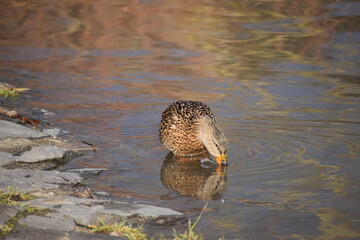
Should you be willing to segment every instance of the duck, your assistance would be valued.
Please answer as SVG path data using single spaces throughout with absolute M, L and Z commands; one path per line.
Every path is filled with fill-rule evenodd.
M 216 158 L 217 163 L 222 166 L 227 166 L 227 159 L 228 141 L 224 133 L 218 125 L 213 114 L 208 106 L 199 101 L 178 101 L 169 105 L 162 114 L 162 118 L 160 122 L 159 136 L 160 142 L 176 156 L 187 156 L 185 157 L 197 156 L 207 151 Z

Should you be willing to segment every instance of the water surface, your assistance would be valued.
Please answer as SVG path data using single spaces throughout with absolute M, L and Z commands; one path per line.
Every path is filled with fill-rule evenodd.
M 96 146 L 99 150 L 89 157 L 69 164 L 65 168 L 80 167 L 104 167 L 108 170 L 88 180 L 93 189 L 109 192 L 114 199 L 130 199 L 172 208 L 184 212 L 193 220 L 198 216 L 202 207 L 209 201 L 208 208 L 196 228 L 209 239 L 217 239 L 222 236 L 227 239 L 360 239 L 359 148 L 360 131 L 359 88 L 360 3 L 353 1 L 310 0 L 276 1 L 87 1 L 83 0 L 63 1 L 16 1 L 4 1 L 0 10 L 0 71 L 2 81 L 33 89 L 22 101 L 25 106 L 54 113 L 43 117 Z M 199 100 L 210 106 L 230 142 L 228 157 L 230 166 L 225 170 L 199 158 L 192 162 L 178 160 L 159 144 L 158 127 L 162 111 L 172 102 L 178 100 Z

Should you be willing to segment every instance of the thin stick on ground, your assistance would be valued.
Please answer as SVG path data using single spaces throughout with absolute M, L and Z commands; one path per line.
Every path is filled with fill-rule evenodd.
M 16 111 L 12 110 L 8 110 L 2 107 L 0 107 L 0 114 L 3 114 L 9 117 L 20 119 L 22 121 L 26 123 L 30 123 L 34 125 L 36 125 L 40 123 L 40 121 L 38 120 L 29 118 L 19 114 Z

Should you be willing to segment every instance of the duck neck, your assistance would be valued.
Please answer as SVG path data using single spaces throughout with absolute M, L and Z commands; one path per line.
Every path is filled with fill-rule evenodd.
M 215 120 L 208 116 L 202 116 L 200 119 L 199 126 L 199 130 L 200 138 L 203 143 L 208 150 L 210 145 L 213 144 L 213 140 L 216 130 L 220 130 L 215 121 Z

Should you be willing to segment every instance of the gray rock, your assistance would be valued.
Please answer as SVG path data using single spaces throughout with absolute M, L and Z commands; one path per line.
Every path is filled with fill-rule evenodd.
M 29 226 L 17 225 L 15 227 L 13 232 L 9 234 L 10 235 L 6 237 L 6 240 L 14 239 L 35 240 L 61 240 L 70 239 L 66 237 L 69 235 L 67 232 L 56 230 L 46 229 L 42 229 L 30 227 Z
M 72 217 L 76 223 L 84 225 L 91 224 L 96 224 L 99 215 L 116 215 L 122 217 L 127 217 L 135 214 L 144 216 L 145 217 L 151 217 L 155 218 L 159 216 L 166 215 L 176 216 L 183 215 L 182 213 L 166 208 L 143 204 L 135 204 L 117 201 L 97 199 L 80 198 L 69 196 L 57 196 L 53 197 L 31 200 L 24 203 L 29 206 L 42 207 L 52 209 L 58 211 L 55 213 L 50 213 L 51 216 L 58 216 L 62 214 Z
M 103 191 L 97 191 L 94 193 L 102 196 L 109 196 L 111 195 L 107 192 Z
M 65 232 L 56 230 L 32 228 L 27 226 L 18 226 L 14 228 L 16 232 L 12 233 L 4 239 L 9 240 L 127 240 L 128 238 L 120 236 L 113 236 L 105 234 L 93 234 L 89 233 L 72 231 L 70 232 Z
M 111 202 L 111 200 L 95 199 L 85 198 L 81 198 L 70 196 L 53 196 L 55 197 L 41 198 L 32 200 L 25 202 L 25 204 L 29 204 L 30 206 L 41 207 L 50 208 L 54 206 L 58 206 L 64 204 L 68 204 L 79 205 L 83 204 L 88 206 L 91 205 L 107 203 Z
M 50 129 L 50 128 L 48 129 L 43 129 L 42 132 L 46 134 L 51 136 L 56 137 L 61 133 L 61 129 L 57 128 Z
M 72 240 L 85 240 L 83 239 L 90 240 L 128 240 L 128 238 L 127 237 L 119 236 L 113 236 L 105 234 L 92 234 L 81 232 L 70 232 L 69 235 L 69 239 Z
M 78 224 L 83 225 L 96 224 L 97 222 L 97 214 L 100 209 L 105 207 L 101 205 L 88 206 L 82 205 L 65 204 L 60 206 L 55 210 L 57 210 L 62 214 L 70 217 Z M 58 216 L 58 214 L 54 214 L 54 216 Z
M 44 229 L 49 229 L 63 231 L 70 231 L 75 230 L 75 224 L 73 220 L 69 217 L 64 216 L 61 218 L 56 218 L 46 217 L 33 215 L 29 215 L 24 218 L 19 220 L 18 223 L 32 227 Z
M 40 138 L 49 136 L 39 131 L 34 130 L 30 128 L 11 122 L 10 121 L 0 120 L 0 140 L 7 138 Z
M 11 217 L 15 217 L 23 208 L 15 206 L 6 205 L 0 204 L 0 226 L 4 226 L 4 225 Z
M 154 218 L 165 215 L 172 215 L 177 216 L 184 215 L 181 213 L 168 208 L 166 208 L 150 205 L 143 204 L 129 203 L 117 201 L 112 204 L 111 203 L 111 208 L 107 208 L 101 211 L 101 213 L 115 215 L 119 215 L 123 217 L 127 217 L 133 215 L 140 215 L 146 217 L 150 217 Z
M 27 151 L 17 158 L 17 161 L 22 162 L 32 163 L 47 160 L 61 158 L 63 157 L 66 151 L 65 149 L 52 145 L 44 145 L 40 146 L 34 147 L 29 151 Z
M 151 217 L 155 218 L 159 216 L 166 215 L 174 215 L 178 216 L 183 215 L 182 213 L 168 208 L 165 208 L 151 205 L 141 204 L 133 204 L 133 208 L 135 209 L 131 212 L 131 215 L 135 214 L 139 214 L 146 217 Z
M 53 171 L 29 170 L 21 169 L 6 169 L 0 168 L 0 188 L 5 188 L 11 186 L 21 192 L 26 192 L 37 191 L 43 189 L 52 189 L 57 188 L 61 185 L 66 184 L 73 185 L 81 182 L 82 178 L 76 173 L 63 172 Z
M 56 197 L 52 197 L 32 200 L 26 202 L 29 206 L 42 207 L 52 209 L 58 211 L 55 213 L 50 213 L 49 216 L 56 216 L 61 217 L 61 215 L 65 215 L 71 217 L 76 223 L 84 225 L 95 224 L 98 211 L 104 210 L 104 206 L 98 204 L 103 203 L 110 202 L 110 200 L 91 199 L 85 198 L 80 198 L 69 196 L 58 196 Z
M 104 168 L 81 168 L 79 169 L 70 169 L 66 171 L 69 172 L 74 172 L 87 173 L 91 173 L 96 174 L 102 171 L 108 170 Z
M 7 240 L 27 240 L 25 238 L 21 238 L 8 236 L 9 237 L 4 238 Z
M 15 158 L 12 154 L 5 152 L 0 152 L 0 166 L 2 166 L 15 162 L 16 158 L 16 156 Z

